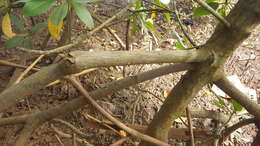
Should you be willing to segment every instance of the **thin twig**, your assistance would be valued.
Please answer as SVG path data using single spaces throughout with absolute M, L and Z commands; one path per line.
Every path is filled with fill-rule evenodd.
M 107 24 L 106 24 L 105 28 L 118 42 L 120 46 L 120 47 L 125 48 L 125 45 L 118 35 L 114 32 L 113 31 L 112 29 L 107 26 Z M 102 21 L 96 16 L 92 15 L 93 18 L 97 21 L 102 24 Z
M 126 45 L 125 50 L 129 50 L 129 46 L 130 44 L 129 45 L 130 41 L 129 43 L 130 34 L 130 30 L 131 32 L 130 27 L 130 22 L 131 24 L 130 19 L 128 19 L 127 22 L 126 28 L 125 41 L 125 47 Z
M 141 0 L 147 3 L 148 3 L 152 4 L 158 7 L 173 13 L 175 13 L 175 12 L 165 7 L 159 5 L 151 1 L 145 0 Z
M 60 119 L 53 119 L 53 121 L 58 122 L 70 128 L 71 130 L 79 135 L 84 138 L 89 138 L 90 136 L 82 132 L 77 128 L 68 122 L 65 121 Z
M 71 49 L 71 48 L 81 44 L 87 43 L 88 41 L 89 40 L 82 39 L 73 43 L 68 44 L 60 47 L 58 47 L 54 49 L 44 51 L 40 50 L 27 49 L 22 47 L 16 47 L 20 50 L 31 53 L 42 54 L 46 54 L 44 55 L 58 53 Z M 97 27 L 87 34 L 87 36 L 91 36 L 92 35 L 104 27 L 109 23 L 113 21 L 115 19 L 123 14 L 128 11 L 129 6 L 126 7 L 121 10 L 116 14 Z
M 111 130 L 117 134 L 121 136 L 121 134 L 115 129 L 108 124 L 104 122 L 99 120 L 92 116 L 88 114 L 83 114 L 83 115 L 86 119 L 90 119 L 104 126 L 105 127 L 106 127 Z
M 58 136 L 59 135 L 55 134 L 55 137 L 61 146 L 65 146 L 61 140 Z
M 188 120 L 189 129 L 191 140 L 190 138 L 191 146 L 195 146 L 194 135 L 193 130 L 192 126 L 193 128 L 192 120 L 191 119 L 191 115 L 189 109 L 189 107 L 187 107 L 186 110 L 186 112 Z
M 69 80 L 74 86 L 74 87 L 78 89 L 91 104 L 100 111 L 103 115 L 114 123 L 119 127 L 121 128 L 132 135 L 142 139 L 142 140 L 149 141 L 151 143 L 152 143 L 163 146 L 168 146 L 170 145 L 166 143 L 152 137 L 147 135 L 145 135 L 135 130 L 128 127 L 124 124 L 112 116 L 107 112 L 97 103 L 96 102 L 83 87 L 80 82 L 79 82 L 74 78 L 69 78 Z
M 114 144 L 108 145 L 111 146 L 118 146 L 123 144 L 121 143 L 123 143 L 129 139 L 128 137 L 124 137 L 120 139 L 113 143 Z
M 159 97 L 150 91 L 148 90 L 137 88 L 136 89 L 142 92 L 148 93 L 149 94 L 153 96 L 161 102 L 163 103 L 164 101 Z
M 202 7 L 206 9 L 213 15 L 221 22 L 227 27 L 230 28 L 231 26 L 231 24 L 224 18 L 220 15 L 211 7 L 205 2 L 201 0 L 194 0 L 202 6 Z
M 163 9 L 159 8 L 161 9 L 156 8 L 158 9 L 154 8 L 156 9 L 143 9 L 133 10 L 129 9 L 130 12 L 135 13 L 148 12 L 150 13 L 155 12 L 163 13 L 164 12 L 169 12 L 173 13 L 173 12 L 166 9 Z
M 15 84 L 19 83 L 30 70 L 44 57 L 44 55 L 40 55 L 33 63 L 26 68 L 22 74 L 18 77 L 14 83 Z
M 76 134 L 74 133 L 73 132 L 72 139 L 73 146 L 77 146 L 76 139 Z
M 54 131 L 54 132 L 63 137 L 68 138 L 72 138 L 73 136 L 69 134 L 65 133 L 62 131 L 58 130 L 58 128 L 57 128 L 53 125 L 51 123 L 51 127 Z M 87 141 L 79 138 L 76 138 L 76 142 L 77 141 L 80 143 L 84 143 L 88 145 L 86 146 L 94 146 Z
M 182 117 L 178 117 L 181 121 L 186 127 L 189 127 L 189 124 L 188 124 L 184 121 Z
M 186 31 L 185 30 L 183 25 L 180 19 L 178 10 L 177 9 L 175 0 L 174 2 L 173 0 L 174 8 L 178 22 L 180 26 L 182 31 L 185 36 L 189 41 L 192 45 L 193 47 L 198 45 L 194 44 L 196 43 L 194 42 L 193 41 Z
M 128 10 L 130 6 L 129 4 L 128 6 L 127 6 L 121 10 L 116 14 L 112 16 L 112 17 L 108 19 L 100 25 L 94 29 L 88 34 L 91 35 L 92 35 L 104 27 L 115 19 L 123 14 L 128 11 Z
M 0 60 L 0 64 L 3 65 L 10 66 L 18 68 L 25 69 L 29 67 L 27 66 L 26 66 L 18 64 L 3 60 Z M 37 68 L 33 67 L 35 68 L 31 68 L 31 70 L 35 71 L 39 71 L 41 69 Z
M 91 69 L 87 69 L 81 72 L 74 74 L 73 74 L 69 76 L 77 77 L 91 72 L 97 70 L 97 68 L 89 68 Z M 62 78 L 61 80 L 57 80 L 52 82 L 45 86 L 45 87 L 49 87 L 59 83 L 62 82 Z

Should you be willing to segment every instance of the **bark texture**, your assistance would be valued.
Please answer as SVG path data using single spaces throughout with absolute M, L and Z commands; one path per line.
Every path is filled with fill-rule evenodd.
M 228 58 L 234 51 L 250 34 L 255 27 L 259 24 L 260 20 L 260 0 L 240 0 L 232 10 L 226 19 L 231 25 L 228 29 L 224 24 L 219 24 L 216 28 L 214 33 L 208 41 L 203 49 L 207 49 L 214 54 L 214 59 L 209 61 L 200 63 L 196 63 L 195 68 L 185 74 L 177 85 L 173 89 L 162 106 L 160 110 L 156 115 L 152 121 L 148 128 L 147 133 L 148 134 L 164 141 L 168 141 L 168 132 L 173 122 L 183 111 L 192 100 L 195 96 L 202 88 L 206 84 L 219 79 L 223 73 L 223 68 L 224 64 Z M 140 145 L 144 146 L 151 146 L 152 144 L 143 141 Z

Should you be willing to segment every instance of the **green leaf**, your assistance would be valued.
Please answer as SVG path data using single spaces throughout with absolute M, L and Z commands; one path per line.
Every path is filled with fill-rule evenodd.
M 136 19 L 138 18 L 133 18 L 133 22 L 131 23 L 132 25 L 131 29 L 132 28 L 131 30 L 133 34 L 137 32 L 137 23 Z
M 167 12 L 163 14 L 165 15 L 167 21 L 168 21 L 169 24 L 171 21 L 171 17 L 170 13 Z
M 55 0 L 31 0 L 27 2 L 26 1 L 24 8 L 23 6 L 23 11 L 24 15 L 29 16 L 36 16 L 45 12 L 55 3 Z
M 18 46 L 22 41 L 24 38 L 25 37 L 20 36 L 16 36 L 6 41 L 4 44 L 5 47 L 10 48 Z
M 41 28 L 46 27 L 47 27 L 47 22 L 41 22 L 43 23 L 39 23 L 32 27 L 29 32 L 32 33 L 36 31 Z
M 10 16 L 11 20 L 11 22 L 22 32 L 26 32 L 24 30 L 24 26 L 18 18 L 17 16 L 11 14 Z
M 217 101 L 212 102 L 218 107 L 222 109 L 224 109 L 226 107 L 223 105 L 218 101 Z
M 198 7 L 194 9 L 193 13 L 193 17 L 199 17 L 209 15 L 211 14 L 208 10 L 202 7 Z M 207 4 L 210 6 L 215 10 L 218 8 L 219 5 L 220 4 L 215 2 L 211 2 Z
M 97 2 L 99 0 L 72 0 L 79 3 L 90 3 Z
M 173 34 L 176 38 L 177 41 L 176 46 L 178 49 L 185 49 L 186 47 L 180 37 L 178 33 L 174 31 Z
M 243 107 L 243 106 L 238 103 L 237 101 L 232 99 L 232 104 L 234 108 L 235 111 L 237 112 L 242 111 Z
M 145 21 L 146 27 L 150 30 L 154 30 L 155 26 L 154 28 L 153 20 L 151 19 L 149 19 Z
M 142 2 L 140 1 L 136 1 L 135 4 L 135 9 L 140 9 L 142 6 Z
M 93 29 L 94 27 L 94 23 L 91 15 L 87 9 L 82 4 L 72 1 L 72 5 L 75 10 L 75 11 L 77 15 L 80 19 L 80 20 L 84 22 L 89 29 Z
M 186 48 L 179 42 L 176 43 L 176 48 L 182 50 Z
M 56 26 L 60 23 L 58 22 L 64 21 L 62 20 L 66 17 L 68 10 L 68 6 L 67 2 L 64 2 L 64 3 L 60 5 L 60 6 L 55 9 L 51 17 L 51 20 L 52 24 L 56 25 Z

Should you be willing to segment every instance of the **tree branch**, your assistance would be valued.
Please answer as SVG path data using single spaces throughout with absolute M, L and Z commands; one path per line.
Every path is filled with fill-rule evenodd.
M 23 99 L 23 98 L 36 92 L 42 88 L 49 83 L 61 77 L 71 73 L 70 68 L 70 64 L 68 61 L 64 60 L 56 64 L 50 65 L 51 66 L 45 68 L 23 80 L 19 83 L 10 87 L 3 91 L 0 95 L 0 112 L 1 112 L 17 102 L 17 100 Z
M 74 64 L 74 68 L 78 70 L 79 70 L 96 67 L 101 67 L 119 65 L 125 65 L 144 64 L 165 63 L 182 63 L 195 62 L 199 62 L 207 60 L 210 56 L 209 52 L 205 51 L 205 49 L 195 50 L 183 50 L 161 51 L 151 51 L 153 52 L 145 51 L 130 51 L 132 52 L 126 51 L 100 51 L 96 52 L 80 51 L 75 51 L 70 53 L 71 59 Z
M 224 123 L 227 121 L 228 121 L 229 117 L 230 116 L 221 112 L 213 111 L 209 110 L 195 109 L 191 108 L 193 109 L 190 109 L 190 114 L 191 112 L 192 117 L 197 118 L 210 118 L 221 122 Z M 183 112 L 183 116 L 185 115 Z
M 184 62 L 192 62 L 203 61 L 207 59 L 209 55 L 208 52 L 202 49 L 200 50 L 187 50 L 165 51 L 152 52 L 142 51 L 131 51 L 133 52 L 125 51 L 96 52 L 79 51 L 75 51 L 70 53 L 70 58 L 66 58 L 60 61 L 59 63 L 51 65 L 30 76 L 19 83 L 3 91 L 0 95 L 0 112 L 6 109 L 10 106 L 14 104 L 17 100 L 21 99 L 36 92 L 48 84 L 66 75 L 79 72 L 88 68 L 98 67 L 102 67 L 118 65 L 143 64 L 151 63 Z
M 112 82 L 107 84 L 102 88 L 96 90 L 90 93 L 91 96 L 96 98 L 100 98 L 109 94 L 128 87 L 145 81 L 150 80 L 159 76 L 165 75 L 174 72 L 182 71 L 193 68 L 192 67 L 192 66 L 188 64 L 179 64 L 175 65 L 170 65 L 162 67 L 133 76 L 130 76 L 126 78 Z M 4 118 L 0 119 L 0 125 L 8 125 L 11 121 L 13 124 L 22 123 L 27 123 L 29 119 L 30 121 L 36 120 L 37 121 L 39 125 L 54 118 L 58 116 L 70 112 L 68 111 L 73 111 L 79 108 L 80 108 L 88 103 L 84 97 L 78 97 L 67 103 L 62 104 L 56 107 L 54 107 L 44 111 L 33 113 L 29 115 L 20 116 L 11 118 Z M 19 119 L 20 120 L 15 120 L 15 119 Z
M 246 119 L 239 122 L 225 129 L 222 135 L 222 136 L 219 141 L 220 143 L 218 144 L 221 144 L 226 138 L 228 136 L 233 132 L 239 128 L 240 128 L 246 125 L 256 122 L 256 120 L 252 118 L 250 119 Z
M 170 146 L 170 145 L 157 139 L 141 133 L 133 129 L 128 127 L 124 124 L 112 116 L 99 105 L 89 94 L 84 88 L 79 81 L 78 81 L 74 78 L 69 78 L 69 80 L 73 85 L 74 87 L 78 89 L 89 102 L 102 114 L 116 125 L 132 135 L 143 140 L 148 141 L 151 143 L 157 144 L 163 146 Z
M 259 14 L 260 10 L 260 1 L 250 0 L 240 0 L 232 10 L 227 17 L 228 22 L 232 25 L 232 29 L 228 28 L 224 25 L 217 25 L 215 31 L 211 37 L 207 42 L 203 49 L 211 51 L 214 55 L 214 59 L 210 62 L 205 62 L 195 63 L 196 67 L 192 70 L 188 71 L 181 79 L 166 99 L 159 112 L 155 116 L 148 128 L 147 133 L 152 136 L 164 141 L 168 141 L 168 131 L 169 131 L 173 121 L 179 116 L 181 115 L 183 111 L 201 89 L 207 84 L 220 78 L 223 71 L 223 67 L 228 58 L 232 55 L 236 48 L 247 38 L 248 38 L 253 29 L 259 24 L 260 20 Z M 151 146 L 151 143 L 142 142 L 141 145 L 144 146 Z
M 251 100 L 250 101 L 250 97 L 242 92 L 237 88 L 236 87 L 233 83 L 228 80 L 226 76 L 223 76 L 222 78 L 214 82 L 216 85 L 228 95 L 234 99 L 244 107 L 249 113 L 253 115 L 259 120 L 260 118 L 260 105 L 256 103 Z
M 205 2 L 201 0 L 194 0 L 197 2 L 204 8 L 206 9 L 213 15 L 221 22 L 227 27 L 230 28 L 231 26 L 231 24 L 224 18 L 220 15 L 212 8 Z

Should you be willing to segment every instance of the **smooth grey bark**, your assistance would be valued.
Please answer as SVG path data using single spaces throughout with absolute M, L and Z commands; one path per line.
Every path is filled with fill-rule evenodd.
M 19 100 L 38 91 L 45 86 L 50 83 L 62 77 L 70 74 L 79 72 L 89 68 L 96 67 L 103 67 L 119 65 L 145 64 L 162 63 L 188 62 L 204 61 L 210 57 L 208 51 L 198 50 L 177 50 L 175 51 L 158 51 L 154 52 L 142 51 L 131 51 L 133 52 L 125 51 L 119 51 L 97 52 L 79 51 L 71 52 L 68 57 L 67 57 L 56 64 L 51 65 L 42 69 L 38 72 L 21 81 L 21 82 L 6 89 L 0 95 L 0 113 L 6 109 L 17 102 Z

